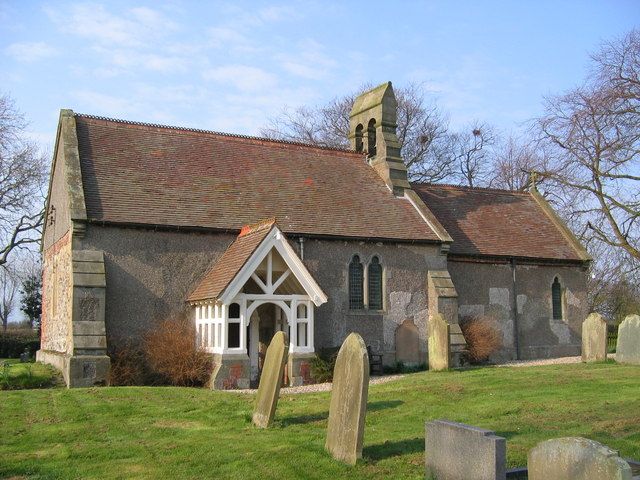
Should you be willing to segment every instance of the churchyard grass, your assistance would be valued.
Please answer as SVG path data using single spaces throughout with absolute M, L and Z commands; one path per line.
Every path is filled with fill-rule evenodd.
M 52 367 L 39 363 L 32 362 L 22 363 L 17 359 L 0 359 L 0 390 L 32 389 L 37 388 L 45 388 L 50 387 L 58 383 L 58 374 Z
M 424 421 L 443 418 L 489 429 L 507 438 L 507 453 L 509 466 L 525 466 L 527 451 L 540 441 L 561 436 L 584 436 L 619 450 L 622 457 L 640 458 L 640 368 L 610 362 L 521 368 L 482 368 L 460 371 L 415 373 L 393 382 L 370 386 L 362 460 L 353 468 L 332 459 L 324 449 L 330 393 L 282 395 L 272 428 L 259 430 L 250 423 L 255 395 L 208 391 L 203 389 L 156 387 L 27 390 L 0 392 L 0 477 L 35 478 L 228 478 L 240 479 L 339 478 L 424 478 Z

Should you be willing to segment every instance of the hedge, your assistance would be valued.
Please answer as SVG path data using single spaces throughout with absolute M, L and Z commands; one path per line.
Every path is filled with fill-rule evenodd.
M 27 349 L 28 349 L 32 357 L 40 347 L 40 339 L 36 331 L 26 330 L 8 330 L 0 333 L 0 358 L 19 358 L 22 353 Z

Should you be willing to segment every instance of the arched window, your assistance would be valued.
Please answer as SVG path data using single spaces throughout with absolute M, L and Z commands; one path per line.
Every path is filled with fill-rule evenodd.
M 349 265 L 349 309 L 364 309 L 363 286 L 363 268 L 358 255 L 354 255 Z
M 367 132 L 368 146 L 368 156 L 376 156 L 376 122 L 374 118 L 369 121 Z
M 374 256 L 371 261 L 368 267 L 368 294 L 369 298 L 368 305 L 369 309 L 374 310 L 383 310 L 383 299 L 382 276 L 382 267 L 377 256 Z
M 556 276 L 552 285 L 552 313 L 553 319 L 558 320 L 563 320 L 562 303 L 562 287 L 557 276 Z
M 298 304 L 297 309 L 297 318 L 300 319 L 306 319 L 307 317 L 307 306 L 304 304 Z
M 356 127 L 355 132 L 355 148 L 357 152 L 362 152 L 363 150 L 363 128 L 362 124 L 360 124 Z

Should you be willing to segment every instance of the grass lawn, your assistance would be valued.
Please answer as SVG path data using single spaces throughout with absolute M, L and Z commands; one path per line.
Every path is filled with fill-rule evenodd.
M 408 375 L 404 379 L 370 387 L 364 446 L 364 459 L 351 468 L 332 460 L 323 450 L 330 397 L 327 393 L 282 396 L 279 404 L 274 427 L 268 430 L 255 429 L 250 422 L 254 396 L 197 389 L 158 387 L 123 387 L 65 390 L 59 389 L 0 392 L 2 411 L 0 418 L 0 477 L 37 478 L 233 478 L 237 479 L 342 478 L 423 478 L 424 420 L 444 418 L 490 429 L 507 438 L 509 466 L 526 465 L 526 452 L 539 441 L 560 436 L 584 436 L 618 449 L 623 457 L 640 458 L 640 367 L 602 363 L 520 368 L 491 368 L 437 373 L 425 372 Z
M 59 381 L 59 375 L 52 367 L 39 363 L 32 362 L 26 363 L 22 363 L 17 359 L 0 359 L 0 390 L 30 389 L 37 388 L 47 388 L 56 385 Z

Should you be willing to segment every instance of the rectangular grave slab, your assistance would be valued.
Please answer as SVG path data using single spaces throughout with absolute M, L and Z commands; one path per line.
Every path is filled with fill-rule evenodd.
M 506 480 L 506 439 L 496 436 L 494 432 L 463 424 L 444 420 L 437 420 L 425 423 L 425 468 L 427 478 L 434 477 L 440 480 Z

